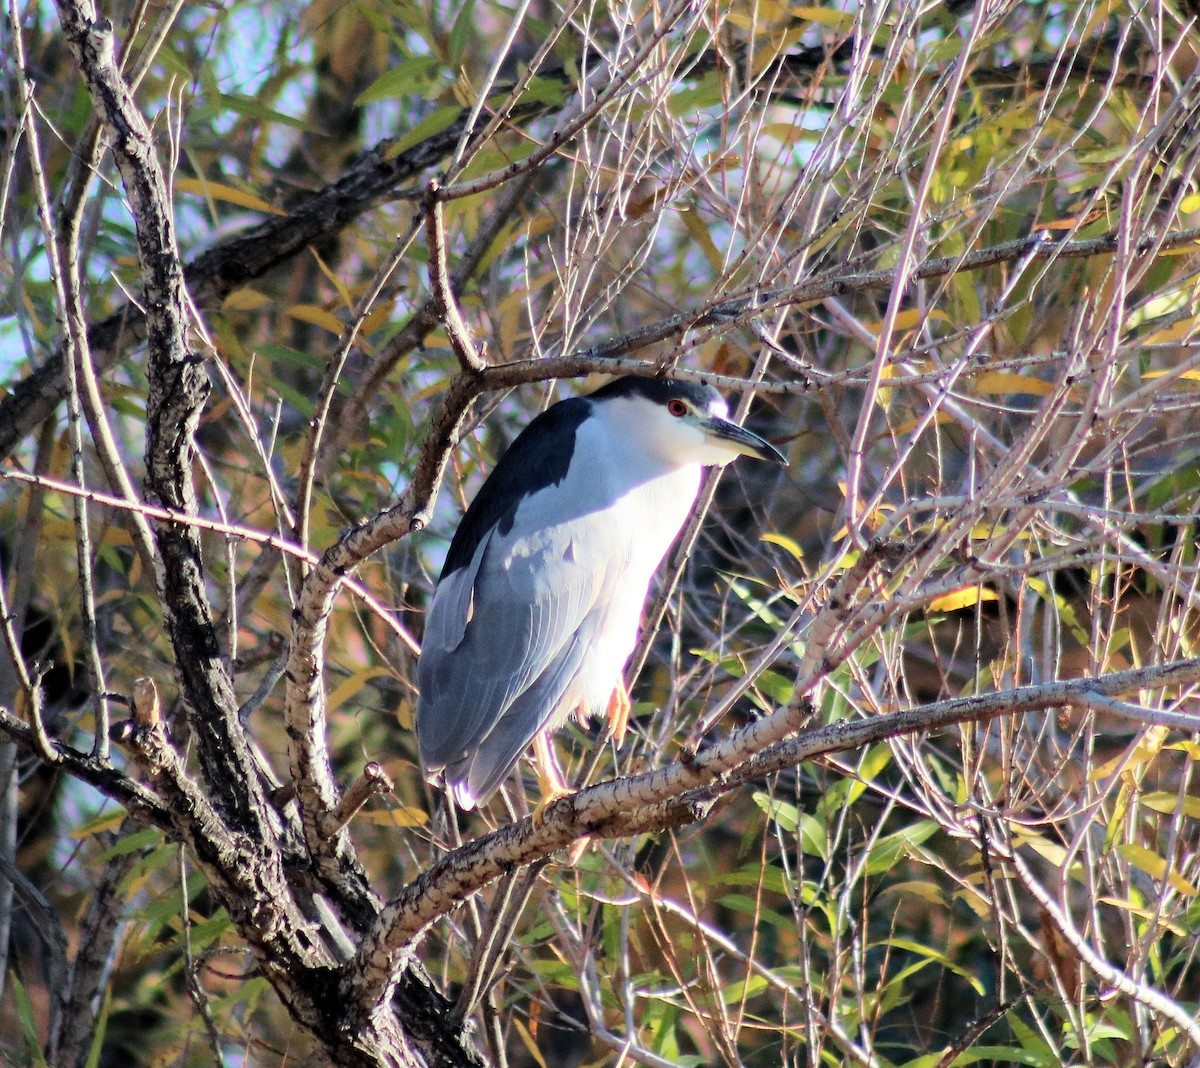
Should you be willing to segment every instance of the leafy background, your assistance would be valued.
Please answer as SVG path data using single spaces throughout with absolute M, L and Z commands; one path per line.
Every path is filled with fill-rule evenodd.
M 802 696 L 824 722 L 1191 658 L 1196 631 L 1197 395 L 1197 32 L 1189 3 L 875 3 L 871 5 L 325 2 L 303 8 L 233 0 L 225 5 L 125 6 L 108 12 L 173 184 L 173 205 L 213 390 L 197 434 L 204 513 L 242 530 L 286 534 L 307 463 L 316 483 L 302 546 L 317 553 L 403 492 L 459 361 L 430 308 L 430 251 L 421 209 L 429 177 L 442 174 L 445 242 L 455 295 L 486 360 L 526 369 L 475 404 L 428 528 L 367 560 L 356 576 L 375 601 L 341 593 L 328 626 L 329 743 L 339 775 L 378 760 L 397 786 L 352 825 L 358 852 L 384 895 L 412 879 L 456 840 L 413 762 L 413 640 L 456 518 L 504 446 L 540 406 L 581 387 L 580 374 L 637 363 L 761 387 L 743 412 L 791 458 L 785 473 L 743 461 L 727 472 L 647 651 L 630 743 L 602 749 L 592 781 L 660 766 Z M 704 824 L 591 846 L 577 865 L 536 868 L 495 983 L 474 1013 L 478 1039 L 498 1064 L 1187 1064 L 1196 1040 L 1161 1005 L 1195 1016 L 1200 828 L 1195 735 L 1152 713 L 1197 710 L 1186 686 L 909 736 L 806 764 L 731 793 Z M 179 846 L 79 783 L 5 746 L 4 1054 L 18 1064 L 41 1059 L 61 974 L 97 900 L 117 902 L 113 946 L 93 1001 L 90 1064 L 305 1063 L 312 1054 Z M 5 44 L 23 41 L 24 71 L 6 66 L 1 349 L 10 471 L 73 482 L 68 410 L 33 420 L 13 399 L 60 356 L 61 327 L 37 205 L 39 182 L 61 218 L 78 208 L 80 288 L 89 326 L 111 330 L 92 355 L 117 458 L 141 482 L 148 384 L 137 325 L 122 318 L 140 290 L 132 221 L 108 157 L 89 181 L 78 162 L 94 135 L 92 106 L 49 6 L 12 11 Z M 70 494 L 9 479 L 0 488 L 0 564 L 27 658 L 44 664 L 51 733 L 90 745 L 98 689 L 124 695 L 149 676 L 170 703 L 177 688 L 159 594 L 122 509 L 89 505 L 96 638 L 86 634 Z M 248 728 L 271 765 L 286 767 L 279 668 L 302 568 L 260 541 L 205 533 L 207 580 L 241 702 L 261 691 Z M 499 890 L 447 917 L 419 954 L 452 998 L 482 971 L 475 947 L 504 914 Z M 321 196 L 313 230 L 288 253 L 220 256 L 266 220 L 287 223 Z M 523 774 L 460 834 L 504 823 L 537 800 Z M 110 482 L 94 419 L 85 420 L 82 472 L 93 489 Z M 559 749 L 576 775 L 591 761 L 596 735 L 572 726 Z M 373 161 L 395 176 L 364 192 Z M 31 83 L 36 149 L 22 109 Z

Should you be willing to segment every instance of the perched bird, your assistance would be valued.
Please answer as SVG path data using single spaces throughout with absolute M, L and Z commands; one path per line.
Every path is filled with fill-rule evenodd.
M 651 578 L 683 524 L 698 494 L 703 466 L 723 466 L 743 454 L 786 465 L 784 457 L 763 439 L 729 421 L 726 401 L 710 386 L 663 379 L 624 377 L 587 396 L 559 402 L 534 419 L 512 443 L 470 505 L 452 541 L 429 608 L 418 670 L 419 696 L 415 715 L 421 764 L 430 781 L 445 783 L 460 808 L 473 808 L 499 786 L 531 742 L 535 744 L 544 792 L 566 790 L 546 738 L 575 710 L 587 716 L 608 712 L 614 736 L 622 737 L 630 707 L 621 672 L 636 642 L 641 612 Z

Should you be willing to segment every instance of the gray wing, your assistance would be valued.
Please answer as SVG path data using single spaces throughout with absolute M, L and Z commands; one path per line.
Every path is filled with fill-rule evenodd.
M 416 716 L 421 763 L 428 775 L 448 767 L 465 768 L 490 735 L 499 729 L 491 763 L 499 767 L 500 753 L 513 753 L 499 773 L 500 779 L 552 713 L 578 671 L 583 653 L 573 643 L 584 617 L 594 605 L 606 568 L 589 566 L 585 554 L 578 553 L 570 521 L 519 540 L 494 528 L 480 543 L 469 564 L 440 582 L 430 607 L 424 646 L 418 665 L 419 697 Z
M 446 768 L 446 780 L 453 788 L 460 807 L 470 807 L 493 792 L 505 778 L 555 709 L 560 705 L 580 670 L 585 651 L 580 640 L 574 637 L 529 687 L 515 696 L 491 731 L 481 739 L 477 749 L 462 760 Z

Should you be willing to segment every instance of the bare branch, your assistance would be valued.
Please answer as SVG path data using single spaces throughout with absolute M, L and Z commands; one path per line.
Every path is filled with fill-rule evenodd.
M 381 766 L 374 762 L 369 762 L 343 795 L 335 809 L 326 821 L 323 829 L 327 836 L 331 837 L 350 823 L 354 816 L 372 796 L 394 792 L 394 783 Z
M 512 867 L 542 860 L 583 837 L 621 837 L 702 819 L 715 796 L 822 755 L 858 749 L 877 741 L 949 726 L 1059 707 L 1086 693 L 1111 696 L 1143 689 L 1162 689 L 1200 684 L 1200 658 L 1165 665 L 933 703 L 903 711 L 796 731 L 807 712 L 800 706 L 779 711 L 736 732 L 692 757 L 655 771 L 592 786 L 552 803 L 541 822 L 529 817 L 473 841 L 447 855 L 393 899 L 382 912 L 342 982 L 350 1004 L 364 1006 L 384 1003 L 409 960 L 414 943 L 433 922 Z
M 430 255 L 430 271 L 431 293 L 436 315 L 446 330 L 463 373 L 475 376 L 485 369 L 485 363 L 476 349 L 460 311 L 451 285 L 448 270 L 442 200 L 438 181 L 432 180 L 423 207 L 425 214 L 427 243 Z

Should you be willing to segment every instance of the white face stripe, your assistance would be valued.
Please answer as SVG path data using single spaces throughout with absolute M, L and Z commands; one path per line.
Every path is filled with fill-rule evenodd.
M 714 436 L 704 425 L 712 417 L 727 419 L 728 409 L 723 397 L 714 397 L 704 407 L 685 397 L 678 398 L 688 406 L 687 415 L 672 415 L 667 404 L 656 402 L 639 395 L 607 399 L 600 410 L 603 416 L 603 429 L 597 427 L 594 432 L 604 438 L 604 444 L 591 447 L 607 454 L 616 469 L 648 475 L 687 466 L 723 466 L 745 452 L 736 445 Z M 589 437 L 587 421 L 581 426 L 581 434 Z M 585 439 L 577 437 L 577 447 Z

